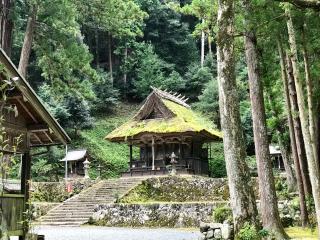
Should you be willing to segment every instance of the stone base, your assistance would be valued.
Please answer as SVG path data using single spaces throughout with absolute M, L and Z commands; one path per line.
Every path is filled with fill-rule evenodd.
M 200 225 L 200 231 L 202 234 L 202 236 L 198 239 L 201 240 L 229 240 L 233 239 L 233 227 L 231 224 L 227 223 L 222 223 L 224 224 L 218 223 L 207 223 L 201 222 Z

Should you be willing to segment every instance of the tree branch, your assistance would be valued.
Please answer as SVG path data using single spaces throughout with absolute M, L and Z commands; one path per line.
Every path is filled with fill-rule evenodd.
M 320 1 L 318 0 L 274 0 L 276 1 L 283 2 L 287 2 L 292 4 L 299 8 L 304 8 L 302 9 L 308 8 L 315 9 L 313 10 L 320 11 Z

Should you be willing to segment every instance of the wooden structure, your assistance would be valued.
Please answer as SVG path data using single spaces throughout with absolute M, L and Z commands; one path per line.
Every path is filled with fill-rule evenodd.
M 270 156 L 272 163 L 273 168 L 278 170 L 280 171 L 285 171 L 284 164 L 281 152 L 279 146 L 275 146 L 271 145 L 269 147 Z
M 69 178 L 80 178 L 85 176 L 84 168 L 84 164 L 83 164 L 88 158 L 89 160 L 89 155 L 87 151 L 88 150 L 81 149 L 80 150 L 76 150 L 68 151 L 65 157 L 61 160 L 59 161 L 63 162 L 67 162 L 68 168 L 67 166 L 68 171 L 66 176 Z
M 165 91 L 156 88 L 152 88 L 152 93 L 148 96 L 143 105 L 136 115 L 128 122 L 116 129 L 105 137 L 106 139 L 113 142 L 125 142 L 129 145 L 130 151 L 130 159 L 128 172 L 122 174 L 126 176 L 167 174 L 171 167 L 170 157 L 173 152 L 177 157 L 176 169 L 178 173 L 191 174 L 208 175 L 208 159 L 210 155 L 208 148 L 204 148 L 205 143 L 222 140 L 222 133 L 211 128 L 211 124 L 206 121 L 191 110 L 190 106 L 186 103 L 187 99 L 179 94 Z M 133 157 L 133 147 L 137 147 L 139 150 L 139 157 Z
M 5 102 L 2 98 L 2 103 L 18 111 L 10 111 L 2 110 L 3 119 L 0 124 L 4 129 L 3 137 L 7 144 L 0 146 L 0 150 L 4 155 L 2 161 L 8 156 L 15 154 L 22 154 L 21 179 L 21 188 L 19 194 L 1 193 L 0 199 L 5 221 L 9 230 L 9 234 L 13 236 L 19 236 L 22 240 L 27 230 L 27 225 L 22 226 L 23 213 L 28 206 L 27 204 L 29 197 L 29 185 L 32 157 L 30 153 L 32 148 L 61 144 L 65 145 L 71 140 L 63 129 L 45 107 L 29 84 L 18 72 L 15 66 L 1 48 L 0 51 L 0 63 L 1 69 L 0 78 L 2 86 L 5 81 L 12 80 L 12 86 L 7 92 L 7 97 Z

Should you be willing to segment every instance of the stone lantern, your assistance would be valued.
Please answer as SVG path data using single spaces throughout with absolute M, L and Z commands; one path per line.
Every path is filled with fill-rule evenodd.
M 170 162 L 172 166 L 171 175 L 176 175 L 177 171 L 176 170 L 176 164 L 178 163 L 176 159 L 177 159 L 177 157 L 173 151 L 171 155 L 170 156 L 170 160 L 171 158 Z
M 90 168 L 89 164 L 90 166 L 90 163 L 87 158 L 86 159 L 83 163 L 84 167 L 83 166 L 84 170 L 85 176 L 83 177 L 87 179 L 91 177 L 89 177 L 88 169 Z
M 98 178 L 101 178 L 101 170 L 102 166 L 100 164 L 97 166 L 98 174 Z

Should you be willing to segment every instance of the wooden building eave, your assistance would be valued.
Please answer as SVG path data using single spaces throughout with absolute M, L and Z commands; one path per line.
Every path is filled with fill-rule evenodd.
M 44 105 L 25 78 L 20 74 L 15 66 L 3 50 L 0 47 L 0 61 L 5 67 L 7 71 L 11 78 L 18 78 L 14 82 L 17 89 L 21 94 L 22 98 L 18 96 L 15 97 L 21 106 L 30 116 L 34 121 L 34 125 L 32 125 L 32 132 L 41 131 L 51 130 L 61 143 L 65 145 L 71 141 L 70 137 L 68 135 L 56 120 L 44 106 Z M 32 114 L 25 105 L 25 102 L 29 102 L 30 104 L 43 121 L 49 126 L 45 128 L 40 124 L 38 125 L 39 121 Z M 48 141 L 52 142 L 50 135 Z M 44 135 L 48 135 L 46 132 Z

